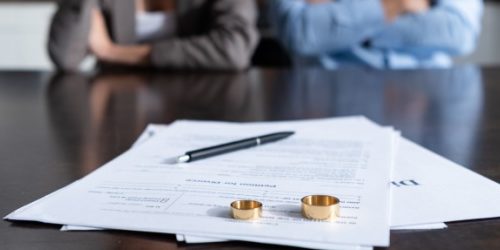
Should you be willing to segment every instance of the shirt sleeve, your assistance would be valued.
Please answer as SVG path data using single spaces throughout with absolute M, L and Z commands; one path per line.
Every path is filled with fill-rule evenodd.
M 239 70 L 248 67 L 250 64 L 251 57 L 258 41 L 258 34 L 256 24 L 257 16 L 256 3 L 252 0 L 216 0 L 212 5 L 209 16 L 212 19 L 205 21 L 210 24 L 209 30 L 204 34 L 187 37 L 169 39 L 152 44 L 151 61 L 154 66 L 160 68 L 183 69 L 205 69 L 228 70 Z
M 423 56 L 430 55 L 435 52 L 443 52 L 453 56 L 467 54 L 474 50 L 480 31 L 480 25 L 483 8 L 482 0 L 438 0 L 431 10 L 420 14 L 409 14 L 401 17 L 393 23 L 388 25 L 370 41 L 374 48 L 398 50 Z
M 88 0 L 84 1 L 78 0 L 60 0 L 58 3 L 58 9 L 52 19 L 48 37 L 47 45 L 50 58 L 58 70 L 73 71 L 77 70 L 81 62 L 88 55 L 88 36 L 90 31 L 91 13 L 92 8 L 98 5 L 96 0 Z
M 293 53 L 305 56 L 316 56 L 325 53 L 332 53 L 348 49 L 361 43 L 381 30 L 385 24 L 384 15 L 380 0 L 341 0 L 318 4 L 309 4 L 304 0 L 272 0 L 269 7 L 269 15 L 271 23 L 277 36 L 288 50 Z

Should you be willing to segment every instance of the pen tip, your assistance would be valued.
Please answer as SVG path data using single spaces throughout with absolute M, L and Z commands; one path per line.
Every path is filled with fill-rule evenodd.
M 178 157 L 173 157 L 165 159 L 161 162 L 164 164 L 166 164 L 173 165 L 178 163 Z
M 165 164 L 173 165 L 181 163 L 185 163 L 190 161 L 190 156 L 188 155 L 182 155 L 180 156 L 171 157 L 163 160 L 162 159 L 162 163 Z

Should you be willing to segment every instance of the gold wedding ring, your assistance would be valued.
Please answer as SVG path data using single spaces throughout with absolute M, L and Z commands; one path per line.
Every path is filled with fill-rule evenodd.
M 238 200 L 231 203 L 231 215 L 234 219 L 245 220 L 253 220 L 258 219 L 261 217 L 262 211 L 262 203 L 254 200 Z
M 301 199 L 302 204 L 301 209 L 302 207 L 302 214 L 305 218 L 315 220 L 324 220 L 331 221 L 337 219 L 339 216 L 339 212 L 340 208 L 339 205 L 340 201 L 337 197 L 325 195 L 309 195 L 311 196 L 306 196 Z

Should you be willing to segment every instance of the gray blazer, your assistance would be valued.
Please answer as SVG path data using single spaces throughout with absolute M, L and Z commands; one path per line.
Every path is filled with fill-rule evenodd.
M 257 13 L 255 1 L 251 0 L 178 0 L 176 6 L 178 36 L 174 38 L 152 42 L 151 65 L 156 68 L 181 69 L 201 69 L 230 70 L 243 69 L 249 66 L 251 56 L 258 41 L 258 32 L 256 26 Z M 59 0 L 59 7 L 52 20 L 48 41 L 48 49 L 50 57 L 58 69 L 71 71 L 77 70 L 81 62 L 88 53 L 88 39 L 89 35 L 91 10 L 96 6 L 101 9 L 107 22 L 109 32 L 112 40 L 118 44 L 127 45 L 136 44 L 135 29 L 135 0 Z

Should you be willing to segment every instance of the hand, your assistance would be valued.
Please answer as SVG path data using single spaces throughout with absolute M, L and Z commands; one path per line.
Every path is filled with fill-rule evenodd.
M 406 0 L 381 0 L 381 4 L 384 11 L 386 21 L 391 21 L 395 20 L 398 16 L 402 15 L 404 11 L 403 4 L 402 2 Z
M 428 0 L 402 0 L 402 3 L 403 11 L 407 13 L 420 13 L 429 10 L 430 6 L 430 1 Z
M 331 0 L 308 0 L 306 1 L 310 4 L 319 4 L 324 3 L 331 2 Z
M 109 35 L 103 15 L 99 10 L 92 10 L 91 25 L 89 40 L 89 47 L 91 52 L 101 61 L 113 64 L 121 64 L 133 66 L 136 65 L 149 65 L 152 46 L 147 44 L 139 45 L 130 45 L 128 46 L 116 44 L 112 41 Z
M 91 25 L 89 39 L 89 48 L 92 53 L 99 59 L 105 59 L 107 55 L 113 46 L 113 43 L 109 35 L 104 18 L 102 14 L 98 9 L 93 9 L 91 16 Z
M 392 21 L 402 15 L 409 13 L 419 13 L 427 11 L 430 7 L 430 3 L 429 0 L 381 0 L 381 3 L 384 10 L 385 16 L 387 21 Z

